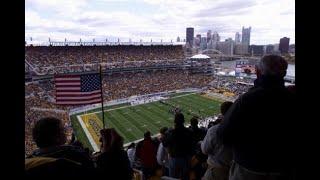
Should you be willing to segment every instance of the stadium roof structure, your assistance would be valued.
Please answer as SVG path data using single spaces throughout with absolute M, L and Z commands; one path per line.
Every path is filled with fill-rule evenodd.
M 55 42 L 53 41 L 49 42 L 31 41 L 33 42 L 27 41 L 26 44 L 26 46 L 31 46 L 29 45 L 36 46 L 50 46 L 48 45 L 57 46 L 67 46 L 65 45 L 72 46 L 81 46 L 79 45 L 86 46 L 107 46 L 105 45 L 112 46 L 127 45 L 142 46 L 161 45 L 166 46 L 170 45 L 177 46 L 184 45 L 184 43 L 182 42 L 77 42 L 73 41 L 73 42 L 68 41 L 64 42 L 65 41 L 57 42 L 59 41 Z
M 210 57 L 206 55 L 202 54 L 198 54 L 193 56 L 192 55 L 191 59 L 210 59 Z

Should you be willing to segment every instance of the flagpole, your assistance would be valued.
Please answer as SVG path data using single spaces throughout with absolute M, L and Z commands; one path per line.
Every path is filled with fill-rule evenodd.
M 103 129 L 105 128 L 105 124 L 104 109 L 103 94 L 103 85 L 102 81 L 103 83 L 102 78 L 102 68 L 100 63 L 100 84 L 101 98 L 101 103 L 102 117 L 103 125 Z

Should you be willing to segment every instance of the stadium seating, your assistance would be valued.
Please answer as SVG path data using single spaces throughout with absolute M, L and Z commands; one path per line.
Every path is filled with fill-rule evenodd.
M 223 88 L 237 96 L 248 90 L 249 86 L 238 84 L 236 79 L 232 77 L 219 77 L 219 79 L 204 74 L 199 71 L 196 73 L 187 69 L 166 69 L 125 72 L 121 68 L 138 68 L 147 69 L 148 67 L 169 66 L 179 66 L 183 64 L 185 59 L 182 46 L 152 46 L 148 47 L 136 46 L 104 46 L 88 47 L 84 46 L 72 47 L 43 47 L 26 47 L 26 53 L 25 58 L 29 65 L 26 65 L 25 72 L 30 74 L 30 65 L 36 70 L 44 75 L 51 72 L 53 65 L 56 72 L 64 73 L 89 71 L 97 67 L 95 63 L 99 62 L 104 64 L 108 70 L 116 69 L 120 69 L 119 72 L 109 73 L 105 74 L 103 78 L 103 95 L 105 101 L 115 100 L 128 97 L 188 88 L 200 88 L 209 87 L 215 89 Z M 62 120 L 67 136 L 67 143 L 71 142 L 73 131 L 68 112 L 69 110 L 79 106 L 63 106 L 55 104 L 55 91 L 53 79 L 49 77 L 47 79 L 31 82 L 26 82 L 25 87 L 25 155 L 28 156 L 37 148 L 32 138 L 32 129 L 34 125 L 40 118 L 47 117 L 55 117 Z M 135 179 L 142 179 L 142 174 L 140 170 L 134 169 L 134 175 Z M 174 179 L 169 177 L 163 176 L 162 179 Z M 246 83 L 252 83 L 252 80 L 244 80 Z M 202 63 L 196 65 L 202 67 Z
M 130 62 L 139 61 L 141 66 L 141 62 L 146 62 L 158 60 L 172 60 L 184 60 L 184 55 L 182 46 L 163 46 L 159 45 L 153 46 L 127 46 L 121 45 L 119 46 L 52 46 L 35 46 L 37 47 L 29 46 L 25 47 L 25 57 L 26 61 L 36 67 L 41 68 L 46 68 L 41 70 L 46 70 L 48 67 L 67 66 L 74 71 L 81 70 L 83 69 L 82 63 L 83 64 L 108 63 L 115 63 L 114 66 L 118 66 L 120 65 L 125 66 L 130 65 Z M 76 66 L 72 67 L 72 65 L 82 65 L 80 66 Z M 128 64 L 123 63 L 125 62 L 129 62 Z M 134 64 L 134 66 L 140 66 L 135 64 Z
M 207 86 L 211 83 L 210 87 L 214 89 L 218 89 L 222 87 L 233 93 L 237 96 L 248 90 L 249 86 L 238 84 L 236 79 L 231 77 L 220 77 L 216 79 L 212 77 L 199 74 L 191 74 L 186 71 L 180 70 L 169 70 L 167 71 L 161 71 L 145 73 L 136 73 L 114 74 L 105 76 L 103 81 L 104 95 L 104 100 L 112 100 L 129 97 L 135 95 L 141 95 L 153 93 L 193 87 L 196 88 L 201 88 Z M 46 80 L 42 82 L 27 83 L 25 87 L 25 97 L 26 95 L 25 104 L 26 102 L 25 117 L 25 135 L 26 155 L 28 155 L 35 149 L 35 145 L 32 141 L 31 134 L 31 129 L 35 121 L 42 117 L 51 116 L 57 117 L 65 121 L 68 132 L 69 140 L 71 137 L 72 131 L 70 122 L 67 111 L 77 106 L 60 106 L 54 104 L 54 86 L 52 80 Z M 56 112 L 53 110 L 61 110 L 66 113 Z M 253 80 L 244 80 L 249 82 Z M 41 112 L 38 108 L 43 109 Z

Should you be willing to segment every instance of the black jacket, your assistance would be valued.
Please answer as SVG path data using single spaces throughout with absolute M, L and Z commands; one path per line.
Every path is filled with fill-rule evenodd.
M 32 157 L 46 157 L 59 158 L 63 158 L 71 160 L 76 162 L 81 163 L 81 165 L 87 168 L 94 168 L 94 164 L 89 155 L 85 150 L 79 147 L 70 145 L 61 145 L 63 146 L 54 147 L 44 152 L 38 149 L 33 152 Z
M 253 88 L 238 98 L 225 115 L 224 120 L 221 124 L 217 132 L 218 139 L 225 145 L 232 147 L 235 161 L 239 164 L 250 170 L 261 172 L 283 172 L 290 171 L 294 162 L 296 154 L 294 152 L 295 148 L 293 144 L 296 139 L 294 136 L 295 126 L 294 120 L 295 108 L 295 98 L 293 94 L 288 92 L 284 85 L 284 80 L 274 77 L 263 77 L 256 80 Z
M 100 177 L 104 177 L 108 179 L 131 180 L 133 176 L 133 171 L 131 167 L 130 162 L 127 155 L 127 152 L 123 150 L 118 150 L 120 151 L 110 152 L 106 152 L 99 155 L 96 162 L 97 164 L 97 170 L 98 174 Z
M 181 127 L 179 127 L 168 131 L 163 139 L 163 146 L 167 148 L 168 148 L 168 152 L 171 157 L 177 157 L 182 158 L 191 157 L 193 154 L 193 150 L 194 146 L 192 132 L 189 128 Z

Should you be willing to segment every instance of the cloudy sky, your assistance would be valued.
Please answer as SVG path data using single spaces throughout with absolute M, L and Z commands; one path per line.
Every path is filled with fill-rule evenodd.
M 133 41 L 139 41 L 141 38 L 144 41 L 159 41 L 162 39 L 165 41 L 175 40 L 179 35 L 183 40 L 186 35 L 186 27 L 195 27 L 195 34 L 205 35 L 208 30 L 217 31 L 223 40 L 230 37 L 234 39 L 236 31 L 241 33 L 242 27 L 252 26 L 251 37 L 251 44 L 272 44 L 279 43 L 279 39 L 285 36 L 290 38 L 290 44 L 295 42 L 295 0 L 181 0 L 25 0 L 25 38 L 28 43 L 32 36 L 33 43 L 38 42 L 47 42 L 50 36 L 51 41 L 64 41 L 65 37 L 69 41 L 79 41 L 80 37 L 84 41 L 92 41 L 93 37 L 96 41 L 105 41 L 106 37 L 110 41 L 116 41 L 118 37 L 123 41 L 129 41 L 129 37 Z

